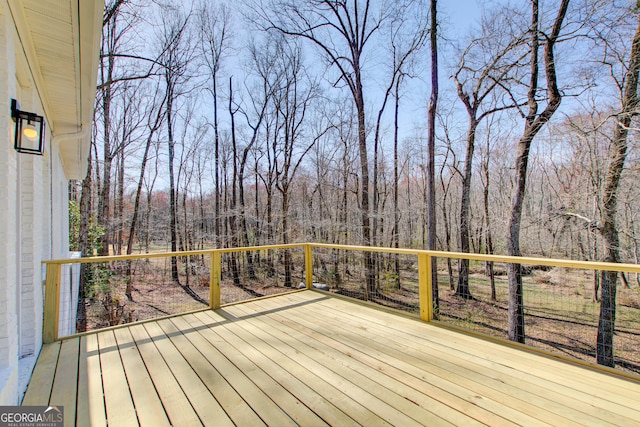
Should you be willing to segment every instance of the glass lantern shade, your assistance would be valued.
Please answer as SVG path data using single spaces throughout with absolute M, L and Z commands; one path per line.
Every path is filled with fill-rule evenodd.
M 12 117 L 15 122 L 15 129 L 14 146 L 15 150 L 22 153 L 26 153 L 40 155 L 44 155 L 44 121 L 43 117 L 35 114 L 18 110 L 19 106 L 16 100 L 12 100 Z

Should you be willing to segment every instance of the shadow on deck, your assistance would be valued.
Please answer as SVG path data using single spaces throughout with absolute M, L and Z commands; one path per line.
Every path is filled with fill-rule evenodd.
M 64 405 L 66 425 L 160 426 L 227 425 L 249 426 L 268 425 L 367 425 L 438 425 L 567 425 L 640 425 L 640 382 L 537 354 L 314 291 L 303 291 L 146 323 L 136 324 L 68 339 L 44 346 L 23 402 L 24 405 Z

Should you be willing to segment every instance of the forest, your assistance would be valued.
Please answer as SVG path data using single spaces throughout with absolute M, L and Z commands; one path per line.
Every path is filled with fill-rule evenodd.
M 303 0 L 295 2 L 276 0 L 165 2 L 158 0 L 106 0 L 91 152 L 86 179 L 71 183 L 72 245 L 85 256 L 311 242 L 638 263 L 640 235 L 638 124 L 638 73 L 640 69 L 640 4 L 631 0 L 546 0 L 481 2 L 480 15 L 461 30 L 450 25 L 457 17 L 441 14 L 437 0 Z M 640 287 L 640 276 L 605 272 L 593 275 L 594 299 L 600 302 L 598 362 L 612 367 L 617 285 Z M 508 264 L 509 339 L 524 342 L 522 273 L 516 264 Z M 458 298 L 470 300 L 468 260 L 438 266 L 447 273 Z M 366 293 L 376 293 L 375 259 L 365 253 Z M 177 278 L 176 258 L 171 272 Z

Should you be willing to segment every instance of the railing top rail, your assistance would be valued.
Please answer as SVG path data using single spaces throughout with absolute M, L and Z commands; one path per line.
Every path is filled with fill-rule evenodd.
M 214 252 L 229 253 L 233 252 L 256 251 L 274 249 L 279 249 L 303 247 L 307 244 L 303 243 L 293 243 L 291 244 L 285 244 L 228 248 L 217 248 L 189 251 L 163 252 L 159 252 L 139 254 L 122 255 L 100 256 L 78 258 L 58 259 L 41 261 L 44 264 L 65 264 L 88 263 L 92 263 L 116 261 L 124 261 L 151 258 L 174 257 L 178 257 L 204 255 L 208 255 Z
M 610 262 L 590 261 L 581 261 L 551 258 L 523 257 L 504 255 L 496 255 L 456 252 L 432 251 L 420 249 L 388 248 L 363 246 L 341 245 L 336 245 L 324 243 L 309 243 L 310 246 L 319 248 L 352 250 L 404 254 L 408 255 L 425 253 L 430 256 L 440 258 L 445 258 L 466 259 L 478 261 L 488 261 L 509 263 L 531 265 L 543 265 L 551 267 L 558 267 L 577 268 L 591 270 L 622 271 L 636 273 L 640 273 L 640 265 L 636 264 L 627 264 Z
M 635 272 L 640 273 L 640 265 L 636 264 L 618 263 L 591 261 L 586 261 L 548 258 L 526 257 L 499 255 L 477 254 L 453 252 L 431 251 L 426 251 L 432 256 L 436 257 L 451 258 L 458 258 L 474 260 L 524 264 L 525 265 L 540 265 L 582 269 L 612 271 Z
M 308 246 L 316 248 L 350 250 L 411 255 L 426 254 L 433 257 L 497 262 L 498 263 L 514 263 L 528 265 L 537 265 L 594 270 L 617 271 L 625 272 L 640 273 L 640 265 L 632 264 L 573 260 L 532 257 L 524 257 L 470 253 L 435 251 L 416 249 L 329 244 L 321 243 L 293 243 L 287 244 L 257 246 L 230 248 L 209 249 L 192 251 L 169 252 L 123 255 L 51 260 L 43 261 L 43 264 L 68 264 L 136 260 L 138 259 L 183 256 L 207 255 L 216 252 L 226 253 L 277 249 L 296 248 Z
M 88 263 L 94 263 L 116 261 L 122 261 L 153 258 L 160 258 L 170 256 L 190 256 L 208 254 L 212 252 L 212 250 L 199 250 L 195 251 L 163 252 L 146 253 L 142 254 L 119 255 L 103 256 L 81 257 L 83 258 L 59 259 L 41 261 L 44 264 L 65 264 Z
M 392 248 L 329 244 L 315 243 L 309 243 L 310 246 L 320 248 L 352 250 L 404 254 L 418 254 L 422 253 L 433 257 L 444 258 L 477 260 L 480 261 L 490 261 L 500 263 L 514 263 L 528 265 L 541 265 L 594 270 L 617 271 L 640 273 L 640 265 L 636 264 L 614 263 L 607 262 L 587 261 L 532 257 L 525 257 L 454 252 L 435 251 L 416 249 Z
M 336 244 L 314 243 L 307 243 L 312 247 L 318 248 L 333 249 L 338 249 L 360 251 L 378 252 L 385 253 L 392 253 L 412 255 L 416 255 L 420 253 L 424 253 L 425 251 L 417 249 L 402 248 L 382 247 L 361 246 L 355 245 L 342 245 Z

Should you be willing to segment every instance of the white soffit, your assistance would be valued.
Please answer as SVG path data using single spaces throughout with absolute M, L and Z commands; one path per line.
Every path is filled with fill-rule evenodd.
M 94 104 L 104 1 L 100 0 L 8 0 L 30 69 L 43 104 L 47 125 L 54 135 L 54 142 L 59 142 L 62 159 L 67 177 L 71 179 L 83 179 L 86 172 Z M 64 137 L 64 135 L 79 133 L 81 129 L 85 131 L 82 137 Z

